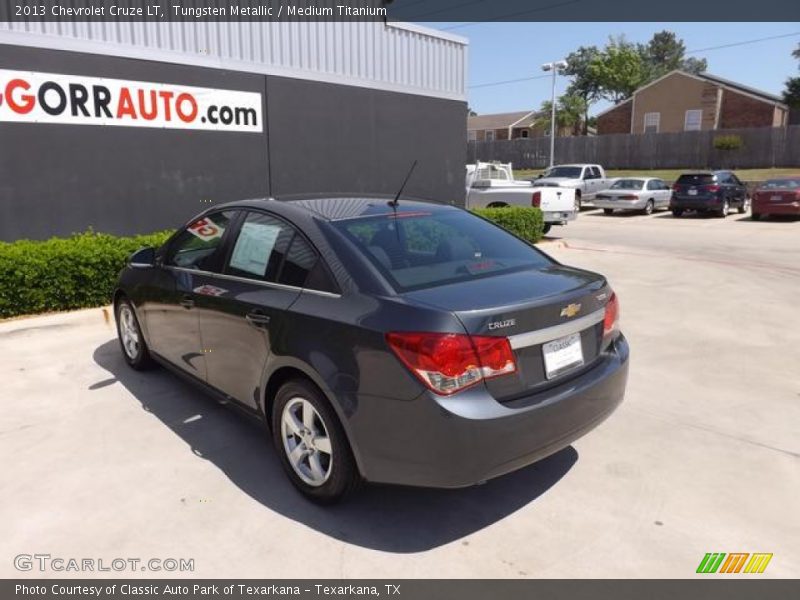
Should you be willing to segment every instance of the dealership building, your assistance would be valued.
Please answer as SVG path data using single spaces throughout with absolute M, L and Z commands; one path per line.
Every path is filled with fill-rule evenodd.
M 271 196 L 281 199 L 305 195 L 395 193 L 414 159 L 419 164 L 405 191 L 409 196 L 462 204 L 466 130 L 466 41 L 459 37 L 409 24 L 374 22 L 0 22 L 0 241 L 58 236 L 91 229 L 117 234 L 141 233 L 174 227 L 210 205 L 236 199 Z

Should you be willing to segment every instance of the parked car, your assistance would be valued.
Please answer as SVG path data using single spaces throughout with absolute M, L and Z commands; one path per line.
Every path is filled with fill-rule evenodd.
M 286 474 L 299 491 L 319 503 L 336 501 L 363 481 L 451 488 L 472 485 L 528 465 L 567 446 L 606 418 L 623 399 L 628 369 L 628 345 L 618 326 L 618 298 L 602 275 L 559 264 L 538 249 L 488 221 L 457 207 L 402 200 L 395 204 L 379 198 L 330 198 L 289 201 L 255 200 L 230 203 L 208 210 L 178 230 L 162 247 L 138 250 L 121 272 L 113 300 L 123 359 L 136 370 L 160 363 L 225 402 L 266 423 Z
M 613 181 L 607 178 L 603 167 L 596 164 L 568 164 L 552 166 L 540 176 L 531 180 L 538 186 L 551 186 L 575 190 L 578 211 L 583 206 L 591 204 L 597 193 L 610 187 Z
M 751 216 L 753 220 L 774 215 L 789 215 L 800 216 L 800 176 L 794 176 L 767 180 L 757 188 L 753 194 Z
M 611 215 L 615 210 L 632 211 L 641 211 L 648 216 L 658 209 L 668 209 L 672 192 L 669 186 L 662 180 L 658 178 L 622 178 L 616 180 L 609 189 L 596 194 L 594 205 L 603 209 L 605 214 Z
M 511 164 L 478 162 L 467 166 L 466 179 L 466 205 L 467 209 L 478 208 L 514 206 L 536 207 L 542 210 L 544 225 L 544 233 L 548 233 L 553 225 L 565 225 L 576 218 L 578 211 L 576 206 L 574 190 L 566 190 L 533 186 L 529 180 L 515 180 Z
M 672 188 L 673 192 L 670 203 L 670 209 L 675 217 L 681 217 L 685 211 L 693 210 L 702 213 L 711 212 L 722 218 L 727 217 L 731 208 L 736 208 L 740 214 L 746 213 L 750 205 L 750 198 L 746 187 L 732 172 L 721 170 L 684 173 L 677 179 Z

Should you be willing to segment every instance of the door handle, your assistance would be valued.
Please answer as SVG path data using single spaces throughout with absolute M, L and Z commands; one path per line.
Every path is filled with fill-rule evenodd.
M 256 327 L 263 327 L 269 324 L 270 317 L 259 310 L 254 310 L 246 314 L 245 318 L 250 324 Z
M 190 296 L 188 295 L 184 295 L 179 302 L 181 306 L 187 309 L 192 309 L 195 305 L 194 299 Z

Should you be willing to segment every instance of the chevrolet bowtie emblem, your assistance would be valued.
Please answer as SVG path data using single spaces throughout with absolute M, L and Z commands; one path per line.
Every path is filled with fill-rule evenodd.
M 566 317 L 570 318 L 574 316 L 579 313 L 581 308 L 581 304 L 571 304 L 566 306 L 561 310 L 560 315 L 562 317 Z

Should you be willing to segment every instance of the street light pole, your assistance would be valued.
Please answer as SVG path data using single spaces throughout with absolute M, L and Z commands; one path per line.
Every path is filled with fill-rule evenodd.
M 551 111 L 550 153 L 549 166 L 551 167 L 555 164 L 554 161 L 556 126 L 556 77 L 558 70 L 568 67 L 566 61 L 554 61 L 556 62 L 544 63 L 541 67 L 544 72 L 552 71 Z

